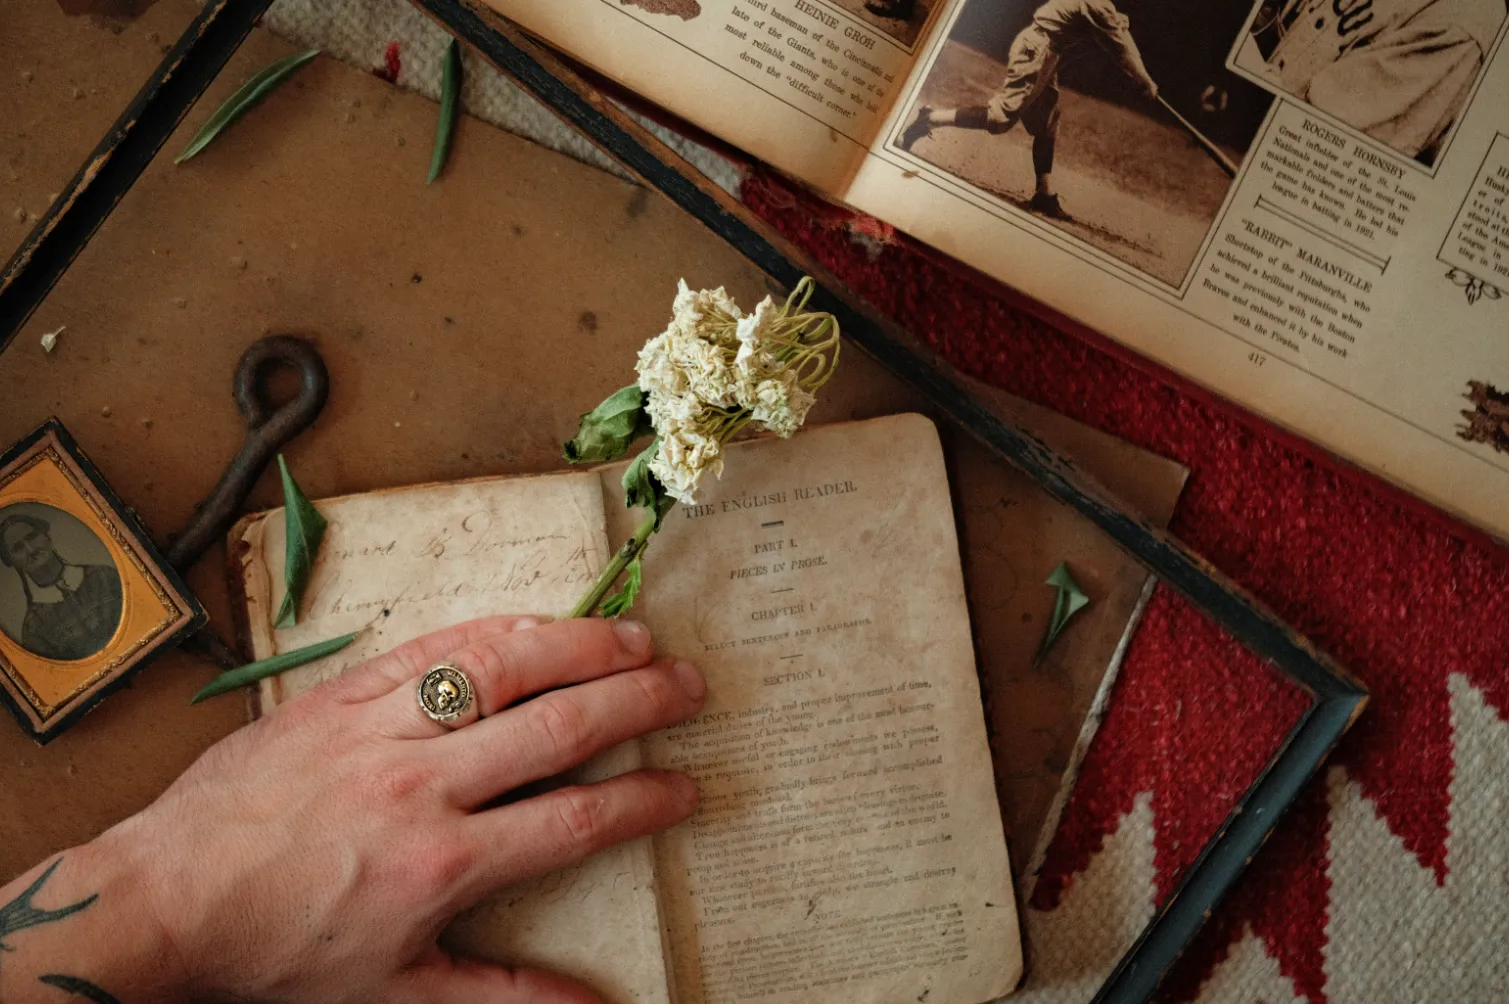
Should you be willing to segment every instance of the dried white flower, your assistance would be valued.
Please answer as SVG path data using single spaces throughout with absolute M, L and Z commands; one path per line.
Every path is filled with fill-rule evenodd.
M 678 283 L 678 293 L 673 305 L 672 329 L 692 337 L 707 337 L 716 344 L 727 340 L 727 336 L 720 330 L 741 317 L 742 313 L 723 287 L 712 290 L 691 291 L 683 278 Z
M 818 391 L 831 376 L 841 348 L 837 321 L 832 314 L 805 309 L 816 288 L 810 278 L 803 278 L 780 306 L 768 296 L 746 317 L 723 288 L 693 291 L 681 280 L 667 329 L 647 342 L 638 353 L 636 384 L 619 389 L 580 419 L 577 434 L 562 447 L 565 458 L 573 463 L 618 459 L 652 426 L 657 439 L 626 467 L 622 480 L 627 504 L 648 513 L 633 535 L 615 554 L 573 609 L 570 617 L 588 616 L 595 610 L 606 616 L 619 616 L 631 606 L 643 583 L 642 557 L 651 538 L 676 502 L 694 502 L 704 476 L 722 477 L 724 445 L 752 422 L 781 437 L 790 437 L 805 421 Z M 622 577 L 623 587 L 611 596 L 607 593 Z
M 705 405 L 716 408 L 726 408 L 737 406 L 737 380 L 730 366 L 727 351 L 710 342 L 697 338 L 681 339 L 672 352 L 673 361 L 685 376 L 691 394 Z
M 775 363 L 770 351 L 776 336 L 774 326 L 779 317 L 780 309 L 768 295 L 757 306 L 752 314 L 740 319 L 736 327 L 736 336 L 739 346 L 735 359 L 735 366 L 742 375 L 751 376 Z
M 836 354 L 839 339 L 831 315 L 801 311 L 812 286 L 806 281 L 783 306 L 768 296 L 746 317 L 723 288 L 692 291 L 683 280 L 679 284 L 670 325 L 641 349 L 637 362 L 638 386 L 646 394 L 645 409 L 662 444 L 649 468 L 670 495 L 681 501 L 692 502 L 705 473 L 722 474 L 722 445 L 751 421 L 782 437 L 790 437 L 803 423 L 815 399 L 814 392 L 831 374 L 830 353 Z
M 650 463 L 650 470 L 672 496 L 681 501 L 692 501 L 704 475 L 710 473 L 720 478 L 723 468 L 722 447 L 718 440 L 691 429 L 683 429 L 660 437 L 658 451 Z
M 59 336 L 66 330 L 66 324 L 53 331 L 44 333 L 40 338 L 40 343 L 45 353 L 51 353 L 55 348 L 57 344 Z
M 701 402 L 693 395 L 668 395 L 650 394 L 646 409 L 656 430 L 669 433 L 692 423 L 696 418 L 701 409 Z
M 648 341 L 640 351 L 636 367 L 639 375 L 638 382 L 641 389 L 652 396 L 675 397 L 687 393 L 689 386 L 686 379 L 674 362 L 672 341 L 680 335 L 674 327 Z
M 814 395 L 801 386 L 793 373 L 788 370 L 776 377 L 759 382 L 755 392 L 755 399 L 751 405 L 752 418 L 781 438 L 788 438 L 800 428 L 816 399 Z

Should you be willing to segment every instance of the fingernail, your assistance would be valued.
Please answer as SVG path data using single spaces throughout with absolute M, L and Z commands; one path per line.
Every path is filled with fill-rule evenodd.
M 533 628 L 539 626 L 541 622 L 536 618 L 527 616 L 518 618 L 514 621 L 514 630 L 523 630 Z
M 682 661 L 677 661 L 673 667 L 678 680 L 686 693 L 694 702 L 700 702 L 705 698 L 707 690 L 705 681 L 699 669 L 690 662 Z
M 617 619 L 613 623 L 613 628 L 621 644 L 626 651 L 632 654 L 643 654 L 649 651 L 651 643 L 650 633 L 644 624 L 637 621 Z

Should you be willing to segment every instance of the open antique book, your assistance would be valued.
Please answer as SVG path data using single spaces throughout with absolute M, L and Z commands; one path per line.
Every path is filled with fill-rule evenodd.
M 689 771 L 703 796 L 694 819 L 664 834 L 604 853 L 573 869 L 498 894 L 458 920 L 445 936 L 450 948 L 502 961 L 542 965 L 579 977 L 616 1004 L 926 1000 L 939 1004 L 975 1004 L 1010 992 L 1023 965 L 1014 896 L 985 729 L 947 474 L 936 430 L 924 416 L 903 415 L 807 430 L 791 440 L 761 440 L 732 446 L 726 474 L 697 506 L 674 509 L 646 556 L 646 588 L 634 613 L 650 624 L 660 651 L 695 658 L 709 678 L 710 700 L 697 720 L 611 752 L 581 770 L 586 778 L 646 764 Z M 465 481 L 343 497 L 318 503 L 329 524 L 298 626 L 274 632 L 270 624 L 283 595 L 283 511 L 244 521 L 232 545 L 251 645 L 259 658 L 348 631 L 365 630 L 348 650 L 262 684 L 260 712 L 408 638 L 472 617 L 507 611 L 558 615 L 569 609 L 640 515 L 625 507 L 617 466 L 585 472 Z
M 1505 0 L 827 0 L 484 0 L 528 30 L 696 125 L 959 259 L 1503 538 L 1509 530 L 1509 193 L 1509 66 L 1497 54 L 1505 25 Z

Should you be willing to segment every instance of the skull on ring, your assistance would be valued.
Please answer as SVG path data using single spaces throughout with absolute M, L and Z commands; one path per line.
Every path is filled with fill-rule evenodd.
M 462 695 L 459 687 L 452 681 L 448 679 L 442 679 L 435 685 L 435 700 L 438 707 L 443 711 L 449 709 L 458 703 Z

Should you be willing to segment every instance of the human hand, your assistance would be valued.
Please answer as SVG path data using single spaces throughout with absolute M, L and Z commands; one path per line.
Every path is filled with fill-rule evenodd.
M 1151 77 L 1147 77 L 1142 80 L 1144 92 L 1148 99 L 1154 101 L 1158 99 L 1160 92 L 1157 83 Z
M 127 869 L 142 896 L 132 923 L 157 923 L 173 950 L 164 967 L 175 999 L 294 1002 L 475 1001 L 588 1004 L 599 998 L 561 976 L 448 958 L 434 939 L 453 916 L 500 886 L 560 868 L 608 846 L 674 825 L 694 811 L 696 786 L 683 774 L 642 770 L 586 786 L 560 789 L 492 809 L 487 803 L 522 784 L 553 776 L 612 746 L 694 715 L 706 688 L 696 667 L 653 658 L 649 632 L 638 623 L 580 619 L 535 626 L 528 620 L 493 617 L 417 639 L 283 705 L 210 749 L 155 804 L 64 859 L 71 868 Z M 416 700 L 416 681 L 438 660 L 459 665 L 474 683 L 482 719 L 453 731 L 425 717 Z M 96 910 L 111 908 L 103 892 Z

